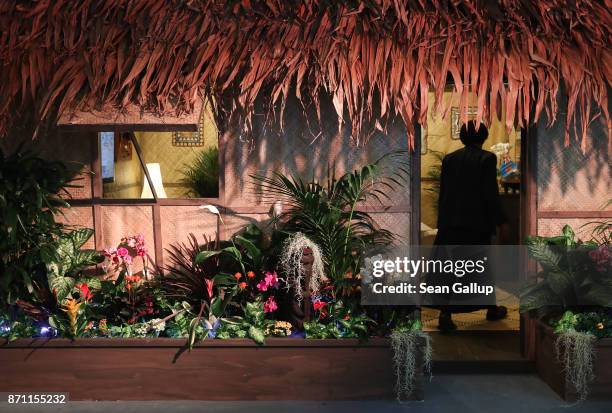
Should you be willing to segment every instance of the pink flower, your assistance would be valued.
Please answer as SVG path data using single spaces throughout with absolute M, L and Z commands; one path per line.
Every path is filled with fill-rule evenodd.
M 105 248 L 103 252 L 105 256 L 109 258 L 116 254 L 117 253 L 117 249 L 113 247 L 109 248 Z
M 128 247 L 133 248 L 137 247 L 136 246 L 136 240 L 133 238 L 129 238 L 127 241 L 127 243 Z
M 257 285 L 258 290 L 264 292 L 262 291 L 267 291 L 268 287 L 268 285 L 265 280 L 261 280 Z
M 279 285 L 278 277 L 276 273 L 277 272 L 270 273 L 272 272 L 266 272 L 265 277 L 265 281 L 266 285 L 273 288 L 278 289 Z
M 124 247 L 121 247 L 117 249 L 117 253 L 120 257 L 124 257 L 128 255 L 129 254 L 128 250 Z
M 266 313 L 270 313 L 276 311 L 278 308 L 278 306 L 273 296 L 270 296 L 266 302 L 264 304 L 264 312 Z
M 129 255 L 127 255 L 123 257 L 124 262 L 126 263 L 124 264 L 131 265 L 133 261 L 131 256 Z

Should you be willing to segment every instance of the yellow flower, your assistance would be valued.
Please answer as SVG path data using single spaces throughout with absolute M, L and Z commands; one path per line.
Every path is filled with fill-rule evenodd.
M 62 309 L 68 316 L 70 322 L 70 326 L 72 334 L 76 336 L 77 332 L 77 319 L 78 315 L 82 302 L 76 300 L 72 298 L 66 299 Z
M 599 322 L 596 326 L 596 327 L 599 331 L 600 330 L 604 329 L 604 324 L 600 322 L 600 324 Z

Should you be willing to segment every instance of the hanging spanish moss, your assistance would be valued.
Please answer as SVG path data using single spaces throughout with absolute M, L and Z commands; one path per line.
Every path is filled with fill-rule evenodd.
M 304 251 L 310 248 L 313 257 L 312 270 L 308 287 L 312 296 L 319 292 L 321 280 L 324 275 L 324 264 L 321 252 L 319 246 L 301 233 L 299 232 L 292 235 L 285 240 L 280 258 L 280 264 L 286 277 L 288 289 L 292 289 L 298 302 L 302 301 L 303 297 L 305 270 L 303 263 Z
M 422 367 L 425 374 L 431 375 L 431 363 L 432 355 L 431 336 L 423 331 L 419 330 L 395 329 L 391 335 L 391 344 L 393 352 L 396 381 L 396 396 L 398 401 L 411 396 L 414 390 L 415 378 L 418 370 Z M 418 363 L 419 359 L 418 357 L 421 352 L 423 357 L 422 364 Z M 420 348 L 422 342 L 424 345 Z
M 593 366 L 595 336 L 589 333 L 579 332 L 573 330 L 560 333 L 557 338 L 555 344 L 555 349 L 558 360 L 563 363 L 566 381 L 572 384 L 576 391 L 580 400 L 585 400 L 588 395 L 590 382 L 594 379 Z

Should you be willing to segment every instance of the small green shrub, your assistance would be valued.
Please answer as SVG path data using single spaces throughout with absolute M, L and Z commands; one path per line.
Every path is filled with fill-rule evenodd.
M 217 147 L 209 147 L 199 153 L 192 164 L 185 164 L 182 173 L 184 177 L 181 181 L 188 187 L 188 195 L 195 197 L 206 198 L 214 198 L 218 197 L 219 187 L 219 152 Z

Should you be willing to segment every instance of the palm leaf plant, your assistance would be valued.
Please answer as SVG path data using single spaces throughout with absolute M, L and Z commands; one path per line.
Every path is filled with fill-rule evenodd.
M 314 179 L 307 181 L 296 175 L 287 176 L 276 172 L 270 177 L 259 175 L 252 175 L 258 193 L 269 202 L 282 201 L 285 209 L 275 220 L 281 224 L 281 232 L 286 235 L 300 232 L 305 235 L 320 247 L 324 258 L 327 276 L 331 279 L 342 294 L 349 294 L 355 285 L 356 279 L 352 276 L 359 267 L 359 262 L 364 251 L 370 245 L 391 243 L 395 237 L 390 231 L 380 228 L 369 213 L 362 209 L 364 202 L 372 201 L 382 204 L 390 199 L 390 195 L 400 188 L 409 174 L 404 151 L 395 151 L 382 157 L 376 161 L 361 168 L 338 177 L 333 174 L 333 167 L 329 169 L 326 181 L 322 183 Z
M 188 195 L 196 197 L 207 198 L 215 198 L 218 196 L 219 184 L 219 152 L 217 147 L 210 147 L 198 153 L 198 154 L 193 162 L 189 164 L 185 164 L 182 172 L 183 176 L 182 182 L 188 187 Z

